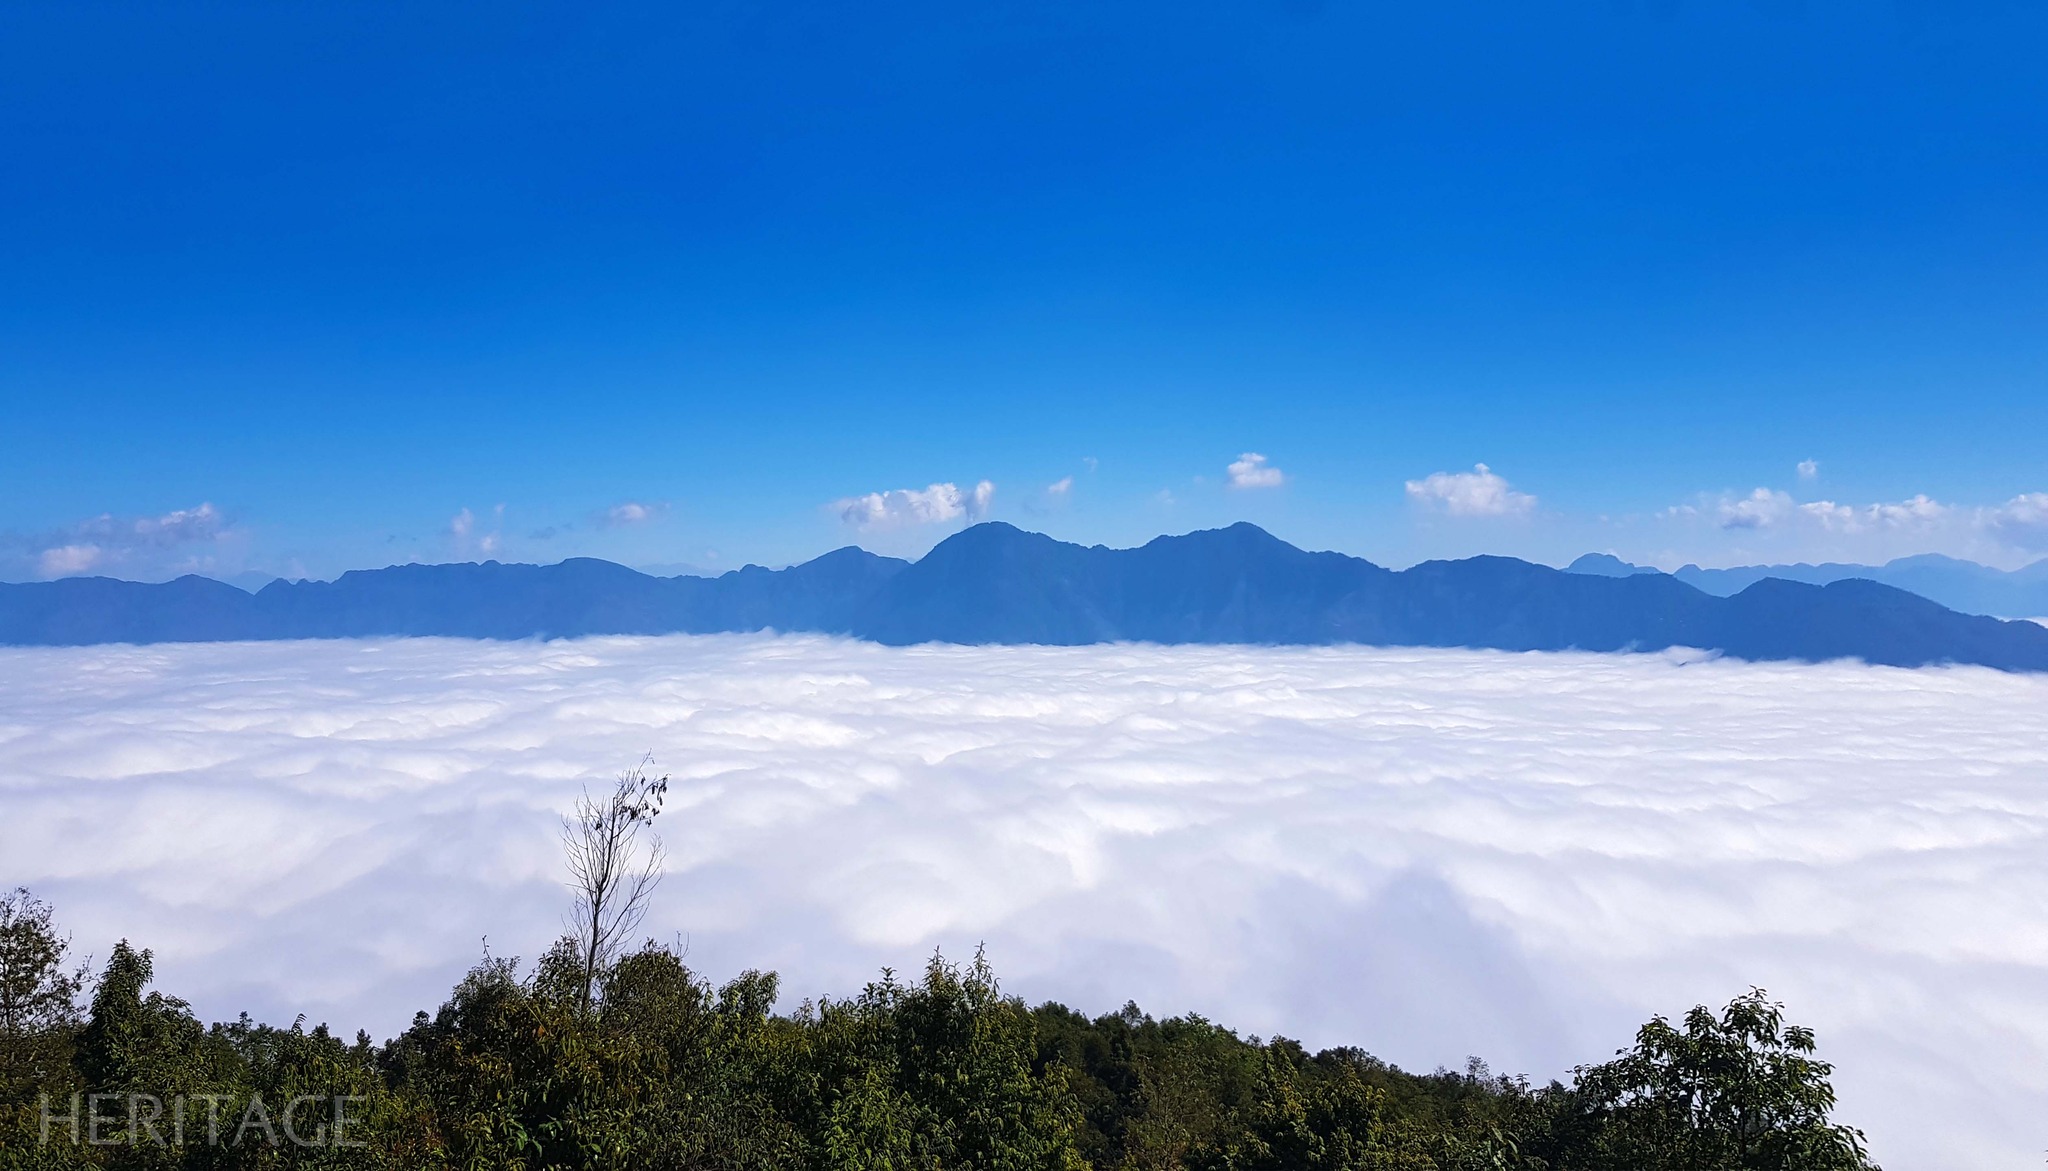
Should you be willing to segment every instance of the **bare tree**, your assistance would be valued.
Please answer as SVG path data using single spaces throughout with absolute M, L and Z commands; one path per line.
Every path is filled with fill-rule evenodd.
M 581 1006 L 590 1009 L 598 973 L 612 965 L 644 917 L 651 894 L 659 881 L 665 853 L 650 827 L 661 809 L 670 778 L 651 776 L 652 756 L 620 774 L 608 796 L 593 796 L 586 787 L 570 816 L 564 818 L 563 840 L 576 902 L 570 927 L 580 965 Z

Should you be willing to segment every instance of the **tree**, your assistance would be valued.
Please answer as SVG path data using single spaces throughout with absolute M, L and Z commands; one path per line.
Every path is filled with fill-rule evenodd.
M 1829 1123 L 1828 1114 L 1835 1104 L 1830 1065 L 1813 1057 L 1817 1045 L 1812 1030 L 1784 1023 L 1783 1006 L 1755 989 L 1731 1002 L 1718 1017 L 1703 1005 L 1686 1014 L 1682 1029 L 1659 1016 L 1639 1029 L 1635 1046 L 1602 1065 L 1579 1069 L 1574 1090 L 1586 1155 L 1560 1161 L 1570 1167 L 1621 1167 L 1644 1171 L 1871 1171 L 1859 1130 Z
M 649 829 L 661 809 L 670 779 L 650 776 L 651 757 L 619 774 L 609 796 L 596 798 L 586 787 L 563 826 L 563 841 L 576 901 L 569 926 L 580 966 L 579 1004 L 586 1013 L 590 1010 L 599 975 L 615 962 L 645 915 L 649 899 L 659 881 L 664 854 L 660 842 Z
M 0 896 L 0 1039 L 15 1040 L 72 1023 L 77 1015 L 76 999 L 84 979 L 81 974 L 64 972 L 63 961 L 69 949 L 69 940 L 59 937 L 52 925 L 52 909 L 25 889 L 19 888 Z
M 143 994 L 154 978 L 153 953 L 134 949 L 125 939 L 116 944 L 94 991 L 89 1018 L 78 1040 L 77 1066 L 88 1088 L 97 1091 L 141 1091 L 165 1095 L 190 1090 L 209 1079 L 202 1053 L 204 1033 L 185 1000 L 153 991 Z
M 84 971 L 68 972 L 63 965 L 70 945 L 52 926 L 52 909 L 23 888 L 0 895 L 0 1100 L 11 1100 L 25 1093 L 28 1086 L 47 1082 L 69 1061 L 67 1050 L 79 1018 L 77 999 L 84 982 Z
M 1084 1166 L 1074 1140 L 1079 1117 L 1063 1069 L 1035 1070 L 1035 1020 L 1019 999 L 1004 995 L 981 950 L 964 969 L 933 954 L 920 981 L 901 983 L 890 970 L 856 997 L 804 1006 L 795 1018 L 808 1045 L 799 1058 L 799 1070 L 809 1070 L 807 1103 L 793 1105 L 790 1112 L 815 1126 L 818 1166 L 840 1171 L 900 1171 L 905 1168 L 975 1171 L 1070 1171 Z

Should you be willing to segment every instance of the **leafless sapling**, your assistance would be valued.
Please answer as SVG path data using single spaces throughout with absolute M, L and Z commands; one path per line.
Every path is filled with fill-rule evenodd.
M 619 774 L 608 795 L 593 795 L 586 787 L 563 826 L 563 841 L 576 902 L 570 927 L 580 967 L 580 1003 L 585 1012 L 591 1008 L 598 976 L 615 961 L 644 917 L 650 897 L 660 878 L 665 853 L 651 828 L 665 797 L 669 777 L 651 775 L 652 757 Z

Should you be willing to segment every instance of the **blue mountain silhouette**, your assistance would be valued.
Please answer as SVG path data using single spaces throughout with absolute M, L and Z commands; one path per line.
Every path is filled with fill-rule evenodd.
M 1750 659 L 1818 660 L 1851 657 L 1888 665 L 1977 664 L 2012 670 L 2048 670 L 2048 627 L 1959 613 L 1897 588 L 1857 578 L 1818 585 L 1767 578 L 1723 598 L 1656 571 L 1613 575 L 1563 571 L 1500 556 L 1429 562 L 1396 572 L 1344 554 L 1302 551 L 1250 524 L 1157 539 L 1134 550 L 1079 546 L 997 522 L 960 531 L 913 564 L 848 547 L 784 570 L 749 567 L 717 577 L 654 577 L 598 559 L 574 559 L 550 566 L 480 563 L 402 566 L 346 573 L 333 582 L 273 582 L 254 594 L 199 577 L 152 585 L 90 578 L 0 586 L 0 642 L 19 645 L 430 635 L 496 639 L 776 629 L 846 634 L 883 643 L 1080 644 L 1130 640 L 1162 643 L 1337 644 L 1605 651 L 1698 647 Z
M 1670 575 L 1716 596 L 1731 596 L 1762 580 L 1771 578 L 1818 585 L 1853 579 L 1872 580 L 1914 593 L 1961 612 L 2017 618 L 2048 617 L 2048 558 L 2009 572 L 1941 555 L 1927 554 L 1896 559 L 1879 566 L 1837 563 L 1765 565 L 1710 569 L 1688 564 Z M 1568 567 L 1571 572 L 1607 576 L 1629 576 L 1662 572 L 1652 567 L 1635 565 L 1603 552 L 1580 557 Z

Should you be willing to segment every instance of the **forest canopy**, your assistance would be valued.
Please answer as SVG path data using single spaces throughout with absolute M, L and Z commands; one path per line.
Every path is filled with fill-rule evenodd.
M 326 1025 L 201 1024 L 186 1002 L 153 987 L 153 955 L 122 940 L 95 974 L 79 970 L 50 907 L 20 889 L 0 898 L 0 1168 L 403 1168 L 1232 1169 L 1785 1169 L 1869 1169 L 1860 1133 L 1830 1121 L 1834 1098 L 1813 1038 L 1758 989 L 1724 1007 L 1648 1022 L 1612 1060 L 1573 1071 L 1569 1084 L 1496 1076 L 1476 1061 L 1461 1071 L 1405 1072 L 1353 1047 L 1311 1052 L 1288 1038 L 1246 1036 L 1195 1015 L 1156 1019 L 1133 1004 L 1101 1017 L 1005 995 L 986 956 L 957 965 L 936 954 L 910 979 L 888 973 L 851 995 L 779 1011 L 776 975 L 749 970 L 715 987 L 659 943 L 605 957 L 588 984 L 591 948 L 572 933 L 532 964 L 488 957 L 396 1039 L 336 1036 Z

